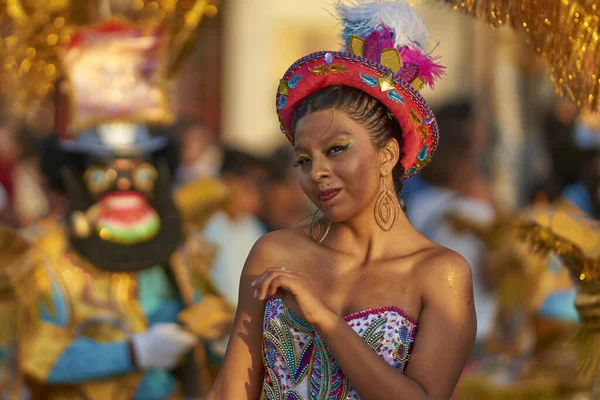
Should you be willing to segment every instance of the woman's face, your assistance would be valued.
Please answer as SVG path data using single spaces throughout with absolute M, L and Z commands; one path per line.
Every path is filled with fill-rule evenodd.
M 375 201 L 380 189 L 381 172 L 379 154 L 371 142 L 369 132 L 360 124 L 351 119 L 345 112 L 337 110 L 325 110 L 306 115 L 299 120 L 296 127 L 295 163 L 298 168 L 301 187 L 314 204 L 333 222 L 340 222 L 348 220 L 359 214 Z

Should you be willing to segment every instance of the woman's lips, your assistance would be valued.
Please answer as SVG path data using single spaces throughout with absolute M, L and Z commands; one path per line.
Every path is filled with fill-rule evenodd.
M 342 189 L 330 189 L 328 190 L 319 192 L 319 197 L 322 202 L 326 202 L 331 200 L 337 196 L 341 190 Z

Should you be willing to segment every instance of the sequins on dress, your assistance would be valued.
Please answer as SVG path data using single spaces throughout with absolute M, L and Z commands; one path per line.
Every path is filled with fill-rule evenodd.
M 263 325 L 263 336 L 262 349 L 265 372 L 263 395 L 266 400 L 327 400 L 360 399 L 346 378 L 323 339 L 313 327 L 291 313 L 280 298 L 274 297 L 267 301 Z M 417 323 L 397 307 L 383 307 L 362 311 L 345 317 L 346 321 L 378 355 L 403 374 L 410 359 L 417 330 Z

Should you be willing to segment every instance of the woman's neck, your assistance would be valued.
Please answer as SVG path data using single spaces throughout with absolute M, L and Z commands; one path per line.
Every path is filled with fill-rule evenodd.
M 372 260 L 389 257 L 392 252 L 397 253 L 400 249 L 397 244 L 401 243 L 406 253 L 411 253 L 415 243 L 415 237 L 421 237 L 410 223 L 402 210 L 398 205 L 396 221 L 389 231 L 385 231 L 379 226 L 374 217 L 374 209 L 342 223 L 334 223 L 331 228 L 327 240 L 324 244 L 329 246 L 343 253 L 360 257 L 364 263 Z

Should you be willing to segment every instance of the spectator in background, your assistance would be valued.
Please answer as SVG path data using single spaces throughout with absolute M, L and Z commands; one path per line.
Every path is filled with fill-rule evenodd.
M 36 151 L 37 145 L 35 138 L 23 125 L 17 132 L 18 158 L 13 174 L 14 180 L 14 199 L 13 208 L 18 224 L 22 229 L 28 227 L 50 214 L 50 206 L 48 198 L 44 190 L 43 183 L 43 178 L 40 172 L 38 155 Z
M 40 167 L 42 174 L 42 188 L 45 190 L 49 205 L 49 216 L 58 219 L 62 218 L 65 209 L 66 201 L 65 190 L 60 172 L 62 165 L 66 164 L 67 155 L 61 148 L 58 136 L 55 132 L 42 139 L 39 151 Z
M 7 123 L 0 120 L 0 184 L 4 189 L 6 196 L 6 205 L 3 209 L 0 215 L 1 222 L 15 227 L 18 225 L 13 207 L 14 197 L 14 172 L 17 161 L 18 148 L 14 129 Z
M 561 98 L 556 104 L 545 116 L 542 123 L 543 135 L 543 143 L 548 151 L 549 159 L 549 167 L 546 178 L 533 184 L 532 190 L 528 196 L 530 201 L 535 199 L 539 194 L 543 194 L 549 201 L 553 201 L 560 197 L 565 187 L 578 182 L 585 162 L 585 154 L 575 143 L 575 130 L 577 110 L 573 104 Z
M 223 164 L 221 170 L 221 177 L 231 190 L 231 200 L 224 210 L 217 212 L 207 223 L 204 234 L 207 239 L 217 245 L 217 255 L 211 271 L 213 282 L 218 293 L 222 296 L 233 306 L 237 306 L 239 284 L 242 268 L 254 244 L 266 231 L 257 216 L 262 207 L 262 199 L 256 176 L 262 167 L 261 161 L 243 152 L 232 150 L 224 150 Z
M 600 219 L 600 117 L 598 114 L 586 113 L 584 111 L 576 123 L 575 133 L 573 142 L 579 153 L 577 159 L 581 164 L 578 177 L 575 181 L 565 187 L 563 197 L 574 204 L 584 212 L 594 219 Z
M 3 185 L 1 183 L 0 185 L 0 216 L 2 213 L 7 207 L 9 202 L 8 201 L 8 196 L 6 191 Z
M 207 125 L 201 122 L 182 119 L 173 128 L 174 134 L 180 138 L 181 146 L 181 163 L 176 174 L 176 180 L 178 184 L 187 183 L 205 177 L 217 177 L 220 171 L 223 155 L 215 134 L 211 131 Z
M 33 136 L 24 126 L 14 129 L 11 125 L 0 123 L 0 184 L 3 188 L 6 196 L 6 205 L 0 212 L 1 221 L 16 228 L 24 228 L 44 217 L 48 214 L 49 209 L 47 197 L 42 188 L 42 178 L 40 174 L 36 151 L 36 144 Z
M 447 217 L 451 215 L 468 219 L 474 222 L 484 224 L 492 221 L 494 214 L 490 185 L 484 173 L 484 163 L 488 140 L 488 132 L 484 123 L 475 117 L 472 104 L 465 102 L 448 105 L 436 112 L 437 119 L 440 130 L 440 143 L 432 162 L 421 173 L 424 183 L 422 188 L 406 201 L 408 216 L 414 227 L 430 239 L 461 254 L 468 262 L 472 269 L 475 307 L 477 314 L 477 342 L 482 344 L 492 331 L 496 312 L 496 299 L 486 281 L 482 263 L 486 249 L 484 243 L 472 233 L 457 231 Z
M 269 172 L 267 181 L 263 188 L 264 201 L 261 216 L 262 221 L 266 226 L 268 231 L 283 229 L 294 228 L 310 214 L 310 201 L 301 189 L 297 175 L 297 170 L 293 168 L 294 158 L 293 150 L 287 145 L 274 151 L 269 160 Z

